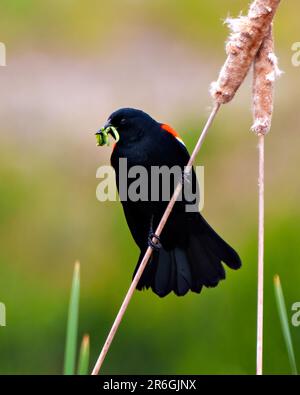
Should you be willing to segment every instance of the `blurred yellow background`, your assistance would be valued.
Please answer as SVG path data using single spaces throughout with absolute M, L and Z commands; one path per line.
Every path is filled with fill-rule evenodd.
M 0 373 L 62 373 L 67 312 L 73 264 L 77 258 L 81 263 L 80 338 L 85 331 L 91 335 L 91 361 L 95 361 L 129 284 L 138 253 L 127 227 L 120 203 L 96 201 L 96 169 L 102 164 L 108 164 L 111 148 L 97 148 L 94 134 L 113 110 L 125 106 L 140 108 L 177 129 L 191 151 L 212 104 L 208 92 L 210 82 L 215 80 L 225 58 L 224 43 L 228 32 L 222 21 L 229 15 L 235 16 L 247 9 L 248 1 L 152 0 L 76 0 L 2 0 L 0 19 L 0 40 L 7 48 L 7 66 L 0 69 L 0 301 L 7 305 L 7 327 L 0 327 Z M 190 294 L 181 299 L 172 295 L 161 300 L 149 291 L 135 294 L 103 368 L 103 373 L 118 374 L 226 374 L 230 373 L 251 374 L 255 373 L 256 321 L 257 213 L 257 138 L 249 131 L 251 124 L 251 80 L 249 76 L 232 103 L 222 108 L 199 156 L 198 163 L 205 166 L 205 206 L 203 214 L 215 229 L 239 251 L 244 267 L 238 272 L 227 271 L 227 280 L 215 289 L 205 289 L 201 295 Z M 272 283 L 273 274 L 280 274 L 290 317 L 292 303 L 300 300 L 300 235 L 299 127 L 300 69 L 292 65 L 292 44 L 300 40 L 299 23 L 300 3 L 283 1 L 275 21 L 276 52 L 285 73 L 277 83 L 273 128 L 266 140 L 266 224 L 264 365 L 266 374 L 289 373 L 289 366 L 276 309 Z M 300 329 L 292 328 L 292 334 L 300 364 Z

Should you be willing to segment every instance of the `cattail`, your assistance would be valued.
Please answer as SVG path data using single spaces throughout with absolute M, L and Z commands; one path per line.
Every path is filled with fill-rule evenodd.
M 280 0 L 255 0 L 251 5 L 247 16 L 241 16 L 236 19 L 227 19 L 226 22 L 229 26 L 231 33 L 226 46 L 227 59 L 220 72 L 218 80 L 212 83 L 210 91 L 212 96 L 218 104 L 222 104 L 227 103 L 232 100 L 236 92 L 244 80 L 255 57 L 262 43 L 268 32 Z
M 279 70 L 278 65 L 277 58 L 274 53 L 274 44 L 272 30 L 272 26 L 270 26 L 268 34 L 263 41 L 254 61 L 253 95 L 253 116 L 254 122 L 251 130 L 255 132 L 258 135 L 264 135 L 270 131 L 273 109 L 273 102 L 274 82 L 277 76 L 283 73 Z

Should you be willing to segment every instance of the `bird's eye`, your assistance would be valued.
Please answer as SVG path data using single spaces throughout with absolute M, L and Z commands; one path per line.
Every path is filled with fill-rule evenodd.
M 126 119 L 124 118 L 122 118 L 120 122 L 121 126 L 122 125 L 126 124 Z

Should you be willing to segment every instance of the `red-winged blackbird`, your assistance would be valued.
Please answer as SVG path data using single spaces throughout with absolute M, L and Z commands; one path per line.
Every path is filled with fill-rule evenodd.
M 218 285 L 219 281 L 225 278 L 225 272 L 222 262 L 226 263 L 231 269 L 237 269 L 241 267 L 241 262 L 237 253 L 215 232 L 198 212 L 187 212 L 186 207 L 189 202 L 184 199 L 177 201 L 156 246 L 151 243 L 156 228 L 163 214 L 168 202 L 161 199 L 157 201 L 131 201 L 129 196 L 127 200 L 120 196 L 128 225 L 133 237 L 141 252 L 135 272 L 149 244 L 153 247 L 153 254 L 138 284 L 137 289 L 150 288 L 160 297 L 164 297 L 172 291 L 179 296 L 185 295 L 189 291 L 200 293 L 202 287 L 214 287 Z M 123 108 L 111 114 L 105 126 L 97 133 L 102 134 L 102 130 L 112 126 L 117 129 L 120 139 L 115 145 L 111 158 L 111 163 L 116 173 L 117 186 L 120 194 L 119 165 L 119 158 L 126 158 L 128 173 L 133 166 L 140 165 L 147 169 L 150 175 L 152 166 L 166 166 L 170 168 L 178 165 L 183 171 L 189 160 L 189 154 L 182 141 L 174 130 L 167 125 L 157 122 L 143 111 L 129 108 Z M 151 182 L 144 186 L 148 189 L 148 196 L 151 197 Z M 192 181 L 197 184 L 194 169 L 192 175 Z M 134 180 L 127 178 L 128 188 Z M 171 195 L 177 180 L 173 179 Z

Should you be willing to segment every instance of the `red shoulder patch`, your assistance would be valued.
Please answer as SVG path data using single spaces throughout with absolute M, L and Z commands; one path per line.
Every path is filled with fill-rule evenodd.
M 169 133 L 175 137 L 180 138 L 179 134 L 170 126 L 166 124 L 162 124 L 161 127 L 161 128 Z
M 173 136 L 180 142 L 184 145 L 184 143 L 179 134 L 170 126 L 166 124 L 161 124 L 161 128 L 169 133 Z

